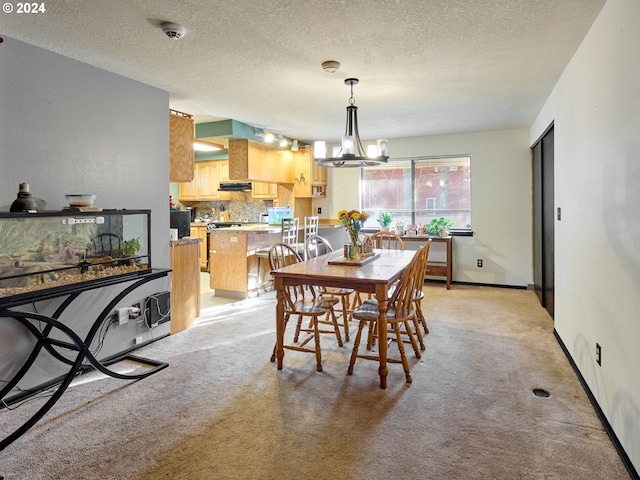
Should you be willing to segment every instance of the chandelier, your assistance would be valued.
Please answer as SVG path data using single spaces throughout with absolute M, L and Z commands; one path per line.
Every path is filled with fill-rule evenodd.
M 345 80 L 345 84 L 351 86 L 351 95 L 349 99 L 349 105 L 346 107 L 347 113 L 345 133 L 342 139 L 342 143 L 341 147 L 334 147 L 333 156 L 327 158 L 326 149 L 326 144 L 323 140 L 314 142 L 314 158 L 318 165 L 329 167 L 363 167 L 384 164 L 388 163 L 388 143 L 386 139 L 378 139 L 375 145 L 369 145 L 366 150 L 366 154 L 361 142 L 358 129 L 357 108 L 353 95 L 353 86 L 357 84 L 359 80 L 355 78 L 349 78 Z

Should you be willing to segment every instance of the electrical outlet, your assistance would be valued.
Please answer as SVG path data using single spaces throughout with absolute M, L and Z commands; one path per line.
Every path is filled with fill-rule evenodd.
M 123 325 L 127 323 L 129 319 L 129 309 L 130 308 L 126 307 L 125 308 L 121 308 L 117 309 L 117 311 L 118 321 L 119 325 Z
M 317 207 L 317 214 L 321 214 L 321 207 Z
M 483 268 L 481 267 L 483 267 L 483 260 L 481 259 L 477 259 L 477 267 Z
M 601 366 L 601 348 L 600 344 L 596 343 L 596 361 L 599 366 Z

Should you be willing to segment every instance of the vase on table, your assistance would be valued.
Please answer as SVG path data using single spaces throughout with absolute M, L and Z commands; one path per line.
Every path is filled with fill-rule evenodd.
M 355 260 L 359 259 L 360 255 L 360 247 L 358 242 L 358 238 L 359 232 L 351 229 L 347 229 L 348 236 L 349 238 L 349 242 L 347 258 L 351 260 Z

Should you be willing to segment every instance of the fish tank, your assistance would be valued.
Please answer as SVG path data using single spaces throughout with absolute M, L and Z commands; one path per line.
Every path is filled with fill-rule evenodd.
M 150 210 L 113 210 L 89 211 L 70 209 L 70 210 L 29 213 L 16 213 L 0 212 L 0 300 L 16 295 L 119 275 L 125 275 L 151 269 L 150 246 Z
M 268 221 L 269 225 L 282 225 L 282 219 L 287 218 L 293 218 L 293 208 L 285 207 L 272 207 L 268 209 Z

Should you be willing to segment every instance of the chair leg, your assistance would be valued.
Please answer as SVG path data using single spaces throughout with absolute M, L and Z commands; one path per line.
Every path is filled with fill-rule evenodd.
M 297 343 L 299 339 L 299 335 L 301 330 L 302 320 L 303 317 L 299 315 L 298 319 L 295 332 L 294 334 L 294 338 L 293 339 L 294 343 Z
M 421 307 L 421 299 L 420 299 L 414 302 L 417 317 L 423 328 L 425 334 L 429 334 L 429 331 L 426 320 L 423 314 Z
M 349 365 L 348 369 L 348 373 L 350 376 L 353 372 L 353 369 L 355 364 L 358 353 L 359 344 L 361 339 L 362 331 L 366 322 L 365 320 L 360 320 L 357 333 L 355 338 Z
M 343 344 L 340 332 L 340 329 L 337 320 L 337 318 L 333 309 L 331 309 L 327 312 L 327 316 L 331 316 L 331 322 L 334 327 L 335 333 L 338 342 L 338 346 L 343 347 Z
M 420 349 L 424 351 L 426 348 L 424 344 L 422 332 L 420 328 L 420 323 L 416 314 L 413 318 L 414 329 L 414 333 L 418 338 L 418 342 L 420 346 Z
M 410 324 L 408 320 L 407 320 L 403 322 L 405 327 L 406 333 L 413 348 L 415 355 L 417 358 L 421 358 L 421 350 L 418 346 L 418 344 L 416 341 L 415 336 L 413 332 Z
M 393 326 L 396 337 L 401 360 L 405 374 L 406 379 L 406 383 L 412 383 L 412 379 L 410 373 L 409 364 L 405 353 L 404 344 L 402 337 L 401 329 L 398 323 L 394 323 Z M 410 337 L 414 346 L 414 350 L 417 349 L 417 345 L 415 345 L 415 340 L 411 335 Z M 408 323 L 404 322 L 407 323 L 406 327 L 408 327 Z
M 320 339 L 319 329 L 318 324 L 317 317 L 313 317 L 314 334 L 315 346 L 315 352 L 317 364 L 317 371 L 322 372 L 321 356 Z
M 275 343 L 273 350 L 272 355 L 270 359 L 271 362 L 275 362 L 276 358 L 277 342 Z M 291 315 L 285 314 L 284 319 L 284 329 L 286 332 L 286 327 L 290 316 Z
M 342 295 L 341 298 L 342 309 L 343 321 L 343 325 L 345 337 L 345 342 L 350 342 L 349 333 L 349 324 L 350 316 L 349 307 L 348 302 L 349 304 L 349 299 L 347 295 Z
M 367 339 L 367 350 L 371 350 L 375 344 L 376 339 L 377 337 L 375 333 L 377 325 L 377 321 L 378 320 L 369 322 L 368 332 Z

